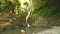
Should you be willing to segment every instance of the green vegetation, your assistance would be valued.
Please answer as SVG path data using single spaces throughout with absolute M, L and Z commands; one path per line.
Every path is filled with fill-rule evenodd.
M 32 26 L 45 26 L 50 25 L 48 26 L 53 25 L 60 25 L 60 7 L 59 2 L 60 4 L 59 0 L 31 0 L 32 2 L 32 8 L 28 8 L 33 10 L 31 10 L 31 13 L 28 19 L 28 23 Z M 8 28 L 12 26 L 14 27 L 12 28 L 16 28 L 20 26 L 26 26 L 26 21 L 27 11 L 28 13 L 27 8 L 22 8 L 21 5 L 21 1 L 17 0 L 0 0 L 0 22 L 1 24 L 0 25 L 6 23 L 7 22 L 12 24 L 13 25 L 8 25 L 4 27 L 5 26 L 0 26 L 4 28 L 1 29 L 3 29 L 8 26 Z M 24 2 L 25 7 L 26 5 L 29 6 L 28 3 L 29 2 Z
M 59 4 L 59 0 L 44 0 L 46 1 L 42 0 L 37 0 L 34 5 L 35 7 L 33 8 L 35 8 L 33 12 L 33 14 L 36 13 L 44 17 L 48 18 L 59 19 L 60 15 L 60 12 L 59 7 L 60 9 Z M 39 3 L 39 1 L 40 1 L 40 2 Z M 37 3 L 37 4 L 36 5 L 36 3 Z

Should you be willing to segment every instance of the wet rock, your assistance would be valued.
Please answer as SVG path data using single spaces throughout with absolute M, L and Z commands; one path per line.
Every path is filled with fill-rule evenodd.
M 55 27 L 57 26 L 53 27 L 52 29 L 47 29 L 37 33 L 35 34 L 60 34 L 60 27 Z
M 43 17 L 39 15 L 32 15 L 34 16 L 30 17 L 29 22 L 31 26 L 46 26 L 48 22 L 47 19 L 46 19 Z
M 9 29 L 10 29 L 14 26 L 10 23 L 8 22 L 4 22 L 6 23 L 1 23 L 0 26 L 0 30 Z

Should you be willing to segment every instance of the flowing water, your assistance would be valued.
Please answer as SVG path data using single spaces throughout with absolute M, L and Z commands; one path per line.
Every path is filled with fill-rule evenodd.
M 30 26 L 28 22 L 28 19 L 32 10 L 32 2 L 30 0 L 26 0 L 26 1 L 28 5 L 24 5 L 25 0 L 20 0 L 21 4 L 21 6 L 22 8 L 28 10 L 26 11 L 27 13 L 26 20 L 26 24 L 29 28 Z
M 26 17 L 26 23 L 29 28 L 30 26 L 28 22 L 28 19 L 30 15 L 31 11 L 32 2 L 29 2 L 28 5 L 27 9 L 28 13 Z

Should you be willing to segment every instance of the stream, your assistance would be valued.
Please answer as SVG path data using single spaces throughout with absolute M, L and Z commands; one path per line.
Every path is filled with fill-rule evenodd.
M 0 34 L 22 34 L 21 31 L 22 30 L 23 30 L 27 33 L 25 34 L 60 34 L 60 26 L 54 26 L 51 28 L 39 27 L 29 27 L 31 28 L 26 27 L 22 27 L 14 29 L 4 30 L 6 31 L 1 31 Z

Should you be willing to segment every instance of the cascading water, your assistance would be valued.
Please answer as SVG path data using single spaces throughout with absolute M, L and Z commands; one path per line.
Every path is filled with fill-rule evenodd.
M 28 22 L 28 19 L 30 15 L 31 11 L 31 7 L 32 3 L 30 2 L 29 1 L 27 9 L 28 13 L 26 17 L 26 23 L 29 28 L 30 26 Z
M 27 11 L 26 22 L 27 26 L 30 27 L 29 22 L 28 24 L 28 19 L 32 10 L 32 2 L 29 0 L 20 0 L 21 4 L 21 7 L 25 9 L 27 9 Z M 24 5 L 24 1 L 26 1 L 28 3 L 28 7 L 27 5 Z
M 28 19 L 30 15 L 30 14 L 34 7 L 33 8 L 32 0 L 29 0 L 27 9 L 28 13 L 26 17 L 26 23 L 29 28 L 30 26 L 28 22 Z

